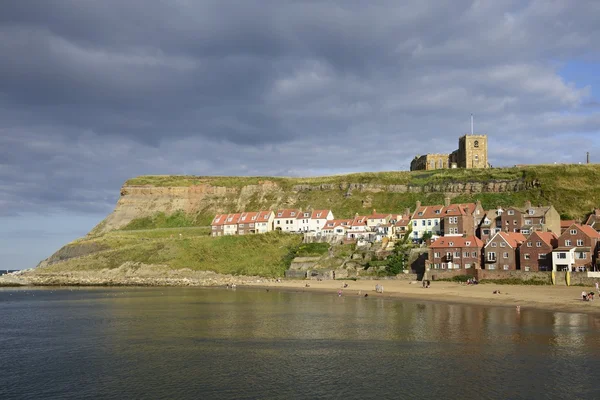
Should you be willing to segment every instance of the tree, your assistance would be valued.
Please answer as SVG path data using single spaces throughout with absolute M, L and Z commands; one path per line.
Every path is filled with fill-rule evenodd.
M 403 238 L 395 243 L 393 251 L 391 255 L 387 257 L 387 261 L 386 272 L 390 275 L 398 275 L 401 271 L 409 268 L 408 262 L 410 251 L 411 246 L 410 241 L 410 235 L 413 229 L 409 229 L 405 234 Z

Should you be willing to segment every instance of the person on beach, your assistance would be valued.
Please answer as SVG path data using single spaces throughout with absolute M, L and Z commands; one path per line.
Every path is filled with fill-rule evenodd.
M 584 291 L 582 291 L 582 299 L 583 301 L 587 301 L 588 300 L 587 297 L 587 293 Z
M 593 301 L 595 293 L 592 291 L 588 293 L 588 299 L 589 301 Z
M 597 290 L 595 291 L 600 293 L 600 287 L 598 282 L 596 282 L 595 285 L 596 289 Z
M 341 297 L 342 295 L 342 290 L 340 290 L 342 289 L 338 290 L 338 297 Z

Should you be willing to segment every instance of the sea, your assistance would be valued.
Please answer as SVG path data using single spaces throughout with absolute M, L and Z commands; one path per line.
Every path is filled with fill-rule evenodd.
M 405 300 L 345 294 L 255 289 L 169 288 L 0 288 L 0 399 L 466 399 L 600 399 L 600 315 L 540 311 L 523 306 L 519 312 L 513 307 L 490 307 L 429 301 Z

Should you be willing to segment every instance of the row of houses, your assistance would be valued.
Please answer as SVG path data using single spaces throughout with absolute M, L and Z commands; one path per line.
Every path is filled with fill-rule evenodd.
M 516 270 L 533 271 L 595 270 L 600 259 L 600 234 L 591 226 L 586 224 L 572 223 L 559 235 L 553 232 L 545 231 L 534 231 L 527 236 L 519 232 L 498 232 L 486 242 L 476 236 L 454 237 L 442 237 L 435 240 L 429 245 L 429 255 L 427 263 L 430 269 L 479 269 L 512 271 Z

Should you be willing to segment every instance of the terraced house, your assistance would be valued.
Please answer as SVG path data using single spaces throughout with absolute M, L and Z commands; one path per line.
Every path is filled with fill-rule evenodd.
M 527 240 L 523 234 L 516 232 L 499 232 L 490 239 L 484 248 L 484 264 L 483 269 L 492 270 L 498 270 L 513 271 L 519 269 L 519 262 L 520 258 L 519 247 Z
M 296 224 L 297 224 L 298 231 L 305 232 L 320 232 L 325 225 L 327 221 L 335 219 L 331 210 L 307 210 L 299 213 Z
M 298 209 L 283 209 L 275 211 L 274 224 L 274 230 L 279 230 L 285 232 L 298 232 L 298 217 L 302 211 Z
M 442 237 L 435 240 L 429 247 L 429 257 L 427 263 L 430 269 L 477 269 L 481 268 L 481 260 L 483 243 L 480 239 L 473 235 L 468 237 Z
M 514 207 L 509 207 L 502 213 L 501 218 L 502 231 L 507 232 L 519 232 L 525 234 L 529 234 L 535 231 L 549 231 L 560 235 L 561 230 L 560 221 L 560 215 L 552 205 L 548 206 L 539 206 L 535 207 L 531 205 L 531 202 L 527 201 L 524 208 Z
M 491 210 L 486 211 L 482 220 L 481 221 L 477 230 L 477 236 L 485 243 L 498 232 L 502 231 L 501 216 L 504 211 L 502 208 L 498 207 L 497 209 Z
M 422 240 L 425 233 L 430 233 L 434 237 L 441 236 L 442 232 L 441 224 L 443 205 L 425 206 L 421 206 L 421 202 L 417 200 L 415 211 L 412 216 L 411 220 L 412 226 L 412 241 L 418 241 Z
M 484 215 L 484 210 L 479 201 L 477 203 L 457 204 L 450 204 L 450 200 L 446 198 L 446 203 L 442 211 L 441 229 L 444 236 L 471 236 L 476 234 L 477 228 Z
M 557 247 L 558 240 L 558 236 L 552 232 L 540 232 L 536 231 L 531 234 L 521 246 L 520 251 L 520 269 L 524 271 L 552 271 L 552 252 L 555 247 Z
M 598 250 L 600 235 L 595 229 L 588 225 L 572 224 L 566 231 L 557 238 L 558 244 L 552 253 L 552 267 L 554 271 L 572 270 L 571 271 L 584 269 L 587 270 L 594 270 L 597 268 Z

